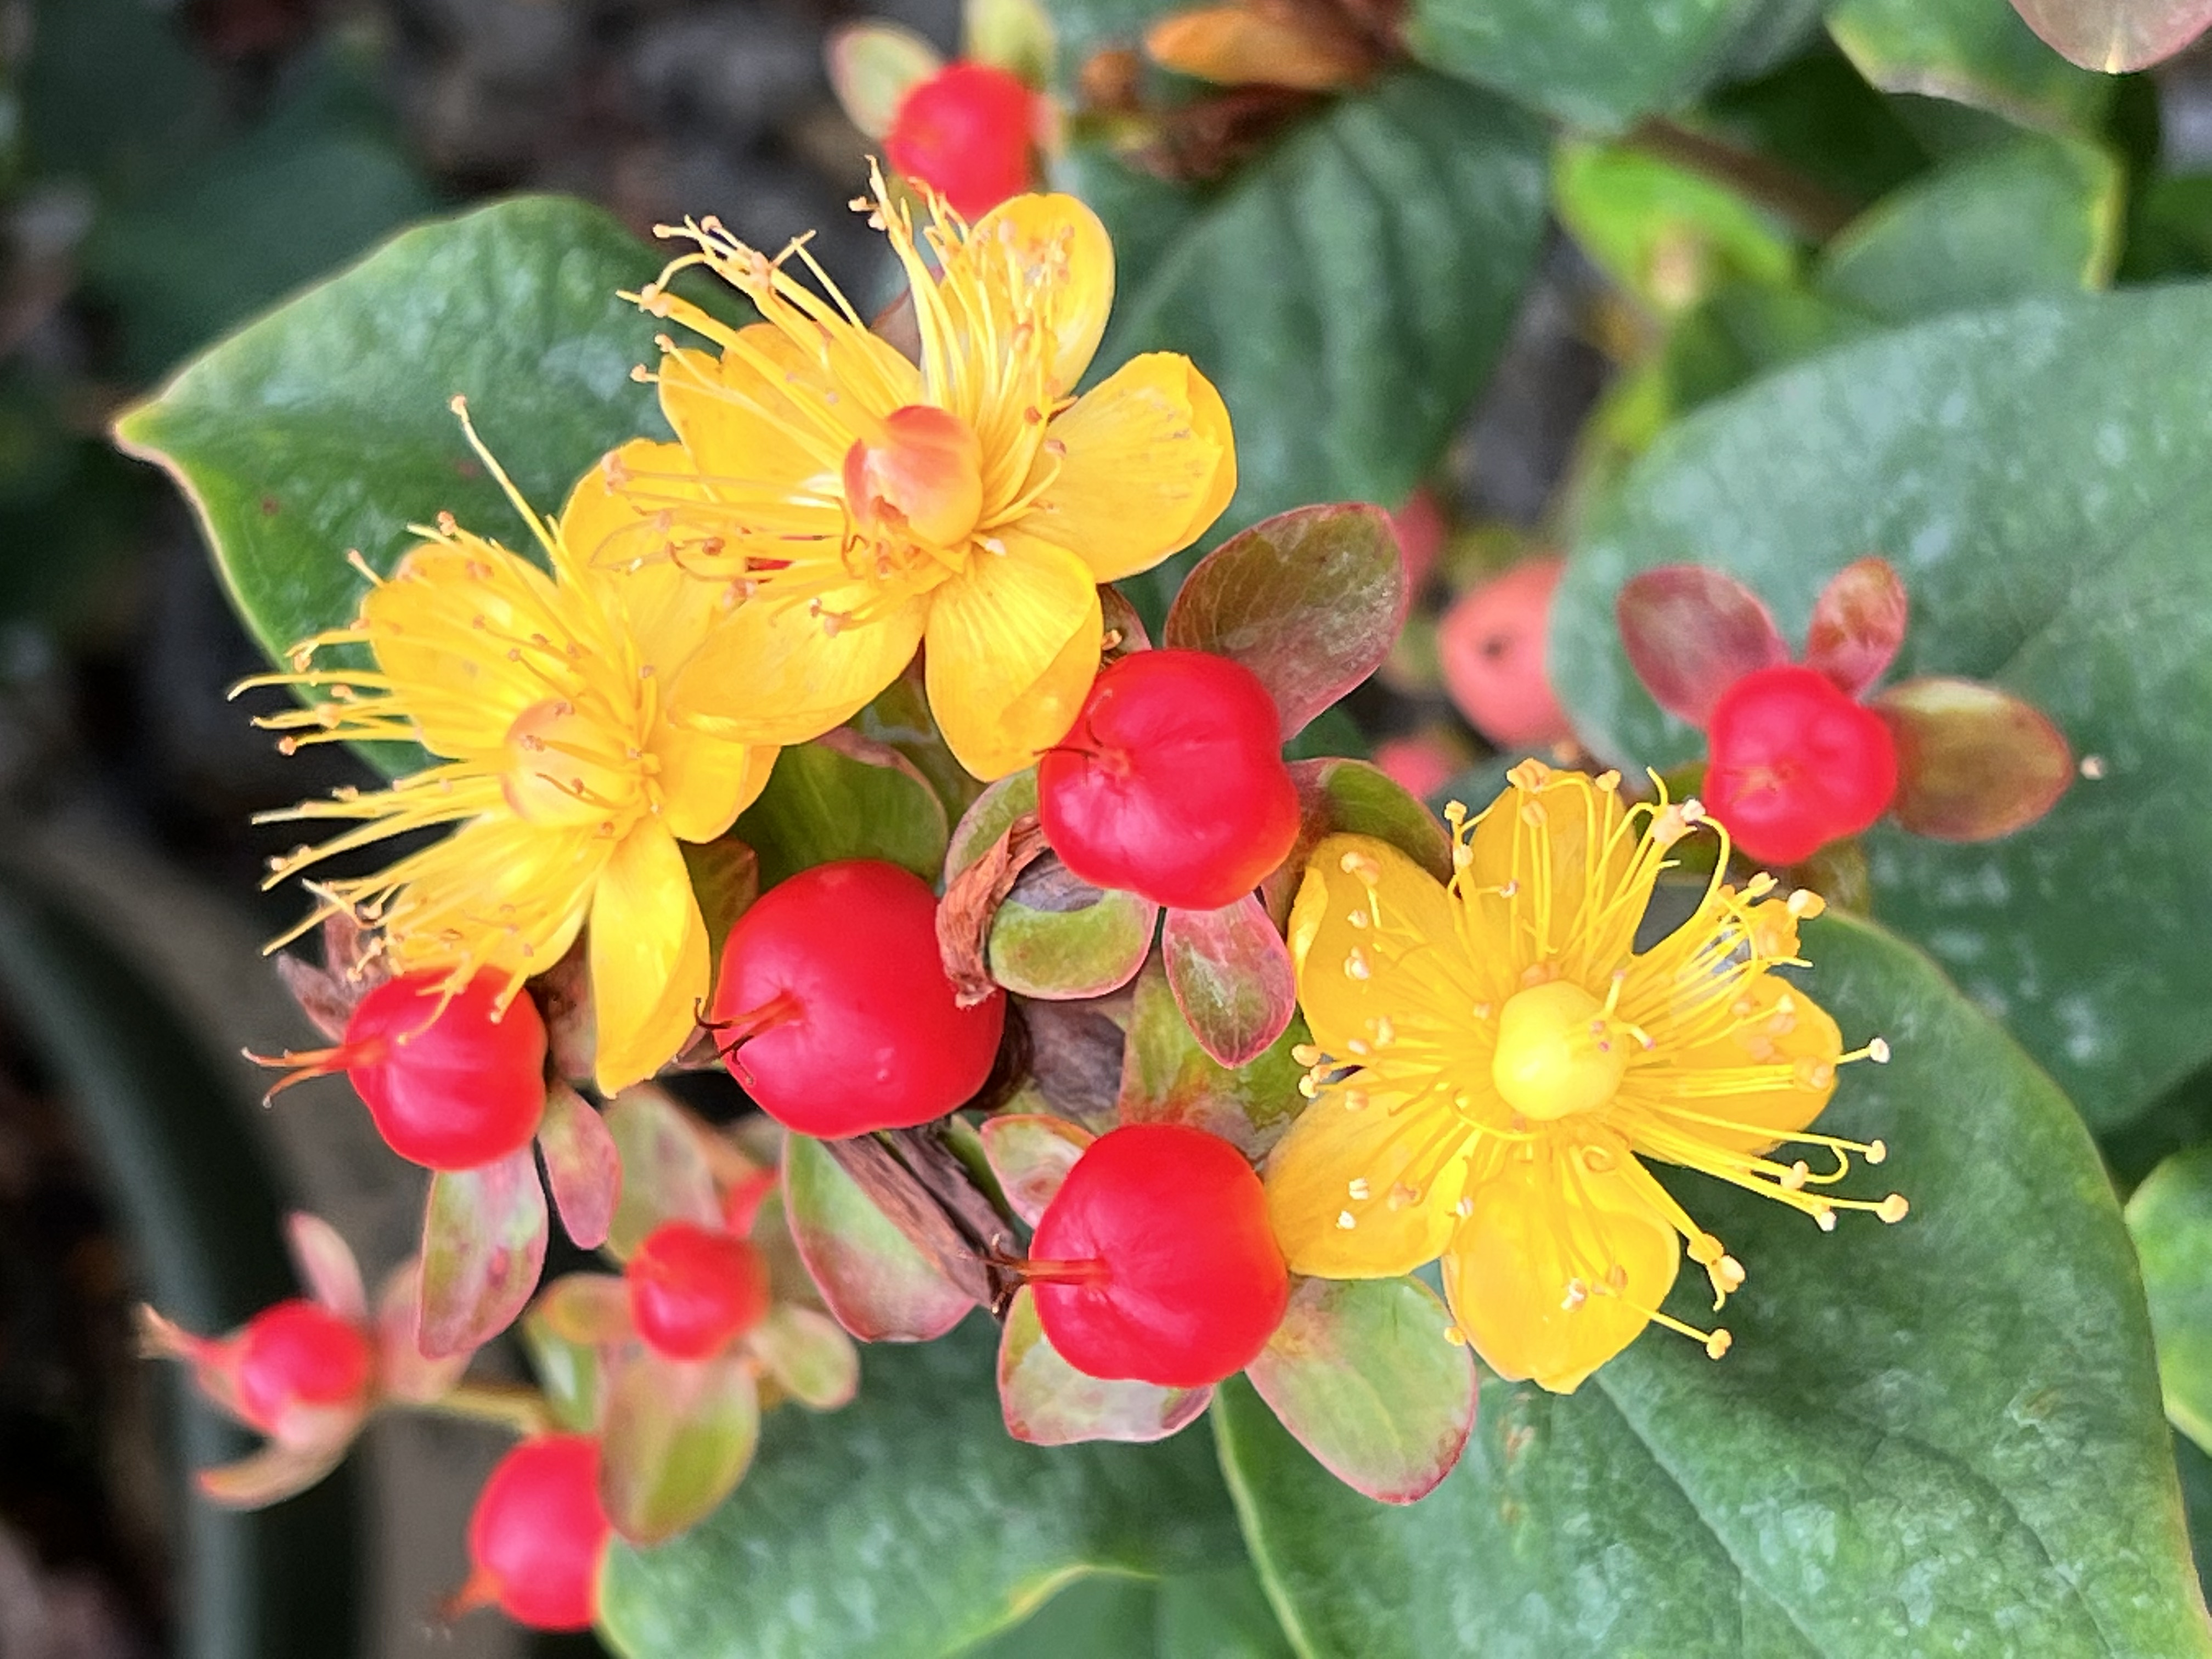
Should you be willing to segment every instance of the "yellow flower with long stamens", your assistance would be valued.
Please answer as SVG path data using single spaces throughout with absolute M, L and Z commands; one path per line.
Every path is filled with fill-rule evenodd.
M 686 569 L 736 582 L 749 594 L 690 669 L 737 708 L 802 713 L 818 732 L 848 718 L 896 678 L 925 641 L 927 693 L 949 746 L 969 772 L 989 780 L 1026 766 L 1068 730 L 1097 670 L 1102 625 L 1097 585 L 1144 570 L 1194 541 L 1225 507 L 1237 485 L 1227 410 L 1212 386 L 1182 356 L 1159 352 L 1134 358 L 1079 398 L 1071 395 L 1102 337 L 1113 293 L 1113 248 L 1096 215 L 1073 197 L 1015 197 L 968 229 L 937 200 L 919 239 L 906 208 L 865 202 L 904 267 L 920 346 L 917 363 L 868 328 L 799 241 L 775 259 L 731 240 L 713 219 L 674 231 L 698 244 L 637 299 L 649 313 L 678 320 L 720 349 L 720 355 L 662 341 L 660 404 L 684 445 L 683 468 L 622 466 L 614 486 L 669 527 L 671 556 Z M 671 276 L 696 264 L 712 268 L 750 299 L 765 321 L 734 330 L 667 291 Z M 762 729 L 750 716 L 728 715 L 710 728 L 748 740 Z M 813 271 L 820 293 L 792 276 L 794 258 Z
M 318 884 L 323 905 L 278 945 L 340 908 L 380 924 L 383 951 L 399 971 L 443 973 L 455 989 L 484 969 L 505 975 L 508 994 L 559 960 L 588 921 L 599 1086 L 611 1091 L 647 1077 L 679 1050 L 710 988 L 709 941 L 678 843 L 714 839 L 761 791 L 776 756 L 773 744 L 733 743 L 696 728 L 678 684 L 724 605 L 716 590 L 642 554 L 653 536 L 593 467 L 552 525 L 534 514 L 470 428 L 468 436 L 549 556 L 552 573 L 446 519 L 363 597 L 355 624 L 309 639 L 293 653 L 295 670 L 246 683 L 310 688 L 317 700 L 258 722 L 286 733 L 283 744 L 372 741 L 417 742 L 441 759 L 380 792 L 344 791 L 263 819 L 352 822 L 356 826 L 274 863 L 269 886 L 333 857 L 417 830 L 453 825 L 453 832 L 371 876 Z M 639 441 L 617 453 L 622 465 L 646 470 L 671 465 L 666 447 Z M 373 671 L 331 665 L 325 651 L 364 645 L 375 658 Z
M 1615 774 L 1595 779 L 1525 762 L 1479 819 L 1452 809 L 1455 874 L 1447 888 L 1386 842 L 1338 835 L 1316 846 L 1294 905 L 1290 932 L 1300 1000 L 1314 1037 L 1304 1091 L 1313 1099 L 1275 1152 L 1266 1175 L 1276 1233 L 1294 1273 L 1337 1279 L 1395 1276 L 1440 1256 L 1455 1329 L 1499 1375 L 1569 1392 L 1653 1321 L 1694 1337 L 1717 1358 L 1730 1344 L 1727 1330 L 1700 1331 L 1661 1312 L 1686 1246 L 1722 1304 L 1744 1279 L 1743 1267 L 1667 1192 L 1643 1159 L 1692 1168 L 1793 1206 L 1827 1230 L 1841 1209 L 1901 1219 L 1905 1199 L 1858 1200 L 1836 1192 L 1854 1157 L 1878 1164 L 1886 1149 L 1810 1132 L 1846 1060 L 1888 1058 L 1883 1042 L 1846 1055 L 1834 1020 L 1772 970 L 1798 959 L 1797 921 L 1821 908 L 1809 891 L 1782 898 L 1765 874 L 1735 890 L 1715 873 L 1692 916 L 1645 951 L 1634 942 L 1669 848 L 1706 822 L 1694 802 L 1623 806 Z M 1774 1150 L 1790 1143 L 1814 1149 L 1824 1169 Z

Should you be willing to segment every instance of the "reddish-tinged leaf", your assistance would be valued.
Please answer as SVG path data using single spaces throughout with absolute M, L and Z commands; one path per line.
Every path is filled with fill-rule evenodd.
M 1451 841 L 1443 824 L 1424 803 L 1375 766 L 1349 758 L 1329 757 L 1290 763 L 1290 769 L 1301 800 L 1299 838 L 1280 866 L 1266 879 L 1261 889 L 1269 913 L 1279 926 L 1285 924 L 1311 848 L 1328 835 L 1344 833 L 1373 836 L 1399 848 L 1442 882 L 1451 875 Z
M 423 1227 L 417 1345 L 423 1356 L 435 1359 L 473 1351 L 501 1333 L 520 1316 L 538 1284 L 550 1233 L 549 1214 L 533 1153 L 526 1146 L 501 1160 L 467 1171 L 439 1171 L 432 1176 Z
M 259 1509 L 295 1495 L 316 1485 L 343 1460 L 349 1441 L 342 1437 L 334 1445 L 307 1449 L 287 1447 L 272 1443 L 237 1462 L 200 1471 L 194 1479 L 204 1496 L 223 1507 L 242 1510 Z
M 1847 695 L 1856 698 L 1875 683 L 1893 660 L 1907 630 L 1909 605 L 1905 589 L 1893 568 L 1883 558 L 1869 556 L 1853 562 L 1832 578 L 1816 599 L 1808 634 L 1805 664 L 1826 676 Z
M 1295 976 L 1288 949 L 1256 896 L 1248 895 L 1232 905 L 1208 912 L 1170 910 L 1163 930 L 1162 947 L 1168 980 L 1175 999 L 1198 1042 L 1219 1065 L 1242 1066 L 1264 1053 L 1282 1034 L 1296 1009 Z
M 1200 1047 L 1177 1004 L 1163 965 L 1155 958 L 1136 981 L 1122 1056 L 1117 1107 L 1121 1122 L 1183 1124 L 1225 1139 L 1255 1162 L 1272 1148 L 1306 1103 L 1297 1089 L 1304 1073 L 1290 1051 L 1308 1036 L 1303 1020 L 1293 1017 L 1279 1038 L 1259 1058 L 1234 1070 L 1220 1065 Z
M 719 963 L 725 942 L 736 921 L 758 896 L 760 868 L 754 849 L 741 842 L 726 838 L 705 844 L 679 843 L 709 939 L 710 960 Z
M 1882 692 L 1872 704 L 1889 722 L 1897 742 L 1899 783 L 1893 811 L 1901 826 L 1917 834 L 1950 842 L 1984 842 L 2012 833 L 2041 818 L 2063 795 L 2075 775 L 2075 762 L 2067 739 L 2039 709 L 1997 687 L 1964 679 L 1930 678 L 1904 682 Z
M 1694 726 L 1703 728 L 1720 693 L 1745 673 L 1788 662 L 1789 650 L 1765 604 L 1741 583 L 1723 573 L 1698 565 L 1672 565 L 1642 572 L 1623 586 L 1616 599 L 1616 616 L 1627 656 L 1639 678 L 1659 707 Z
M 1150 636 L 1135 607 L 1114 586 L 1107 585 L 1100 588 L 1103 636 L 1112 641 L 1103 654 L 1107 662 L 1152 647 Z
M 359 1325 L 367 1323 L 368 1310 L 364 1284 L 354 1254 L 332 1226 L 319 1218 L 304 1212 L 293 1212 L 285 1219 L 289 1250 L 311 1298 L 346 1321 Z
M 1037 774 L 1033 767 L 1012 774 L 988 786 L 964 811 L 949 836 L 942 884 L 949 890 L 967 867 L 988 854 L 993 847 L 1019 819 L 1037 813 Z
M 1090 1132 L 1063 1118 L 1040 1113 L 1009 1113 L 986 1120 L 979 1130 L 985 1154 L 1011 1207 L 1024 1222 L 1035 1226 L 1075 1162 L 1095 1138 Z
M 622 1160 L 615 1139 L 598 1111 L 568 1085 L 557 1083 L 550 1089 L 538 1139 L 556 1209 L 570 1239 L 581 1249 L 596 1249 L 606 1242 L 622 1187 Z
M 460 1380 L 473 1358 L 473 1350 L 434 1358 L 422 1354 L 418 1340 L 421 1274 L 419 1259 L 410 1259 L 393 1270 L 382 1285 L 376 1304 L 378 1359 L 377 1388 L 380 1397 L 413 1404 L 426 1404 L 441 1398 Z
M 1446 1340 L 1450 1317 L 1436 1294 L 1413 1278 L 1360 1281 L 1297 1280 L 1284 1322 L 1245 1375 L 1285 1427 L 1336 1477 L 1367 1496 L 1387 1503 L 1410 1504 L 1432 1490 L 1458 1462 L 1475 1420 L 1479 1380 L 1469 1350 Z
M 542 1297 L 526 1312 L 518 1328 L 529 1356 L 530 1366 L 552 1419 L 560 1428 L 574 1432 L 597 1432 L 604 1381 L 605 1355 L 600 1345 L 574 1340 L 556 1329 L 544 1316 L 545 1298 Z M 578 1274 L 575 1278 L 605 1278 L 609 1276 Z
M 889 22 L 870 20 L 844 25 L 832 33 L 824 52 L 832 88 L 848 119 L 866 138 L 881 139 L 889 131 L 901 102 L 914 85 L 936 73 L 944 63 L 935 48 L 915 32 Z
M 1205 650 L 1233 658 L 1255 672 L 1276 699 L 1286 740 L 1374 672 L 1389 653 L 1405 621 L 1411 592 L 1389 514 L 1372 505 L 1330 505 L 1297 508 L 1266 520 L 1224 543 L 1191 570 L 1171 607 L 1162 635 L 1167 647 Z
M 1143 1443 L 1161 1440 L 1180 1431 L 1203 1413 L 1212 1396 L 1211 1388 L 1177 1389 L 1140 1382 L 1097 1380 L 1075 1370 L 1052 1348 L 1037 1317 L 1032 1292 L 1026 1285 L 1016 1293 L 1008 1310 L 999 1354 L 998 1379 L 1005 1424 L 1014 1438 L 1045 1447 L 1100 1440 Z
M 2015 9 L 2040 38 L 2066 58 L 2083 68 L 2116 75 L 2143 69 L 2176 55 L 2212 24 L 2212 0 L 2012 0 Z
M 785 1137 L 782 1179 L 786 1215 L 794 1244 L 830 1312 L 847 1330 L 864 1340 L 915 1341 L 931 1340 L 951 1329 L 976 1304 L 952 1284 L 870 1200 L 818 1141 L 794 1133 Z
M 781 1387 L 801 1404 L 816 1410 L 832 1410 L 848 1403 L 857 1390 L 860 1363 L 853 1340 L 829 1316 L 809 1309 L 778 1305 L 746 1339 L 750 1349 Z
M 618 1151 L 622 1175 L 619 1194 L 605 1245 L 620 1260 L 634 1253 L 647 1235 L 664 1221 L 683 1219 L 709 1226 L 718 1225 L 722 1214 L 712 1170 L 697 1127 L 672 1098 L 648 1084 L 623 1091 L 608 1107 L 604 1121 Z
M 605 1273 L 580 1272 L 564 1275 L 546 1286 L 531 1310 L 531 1318 L 565 1341 L 584 1346 L 605 1346 L 626 1341 L 635 1335 L 627 1283 L 622 1277 Z
M 623 1350 L 607 1368 L 601 1446 L 600 1497 L 616 1528 L 630 1542 L 647 1546 L 672 1538 L 712 1512 L 739 1481 L 758 1443 L 758 1392 L 745 1358 L 734 1353 L 701 1362 L 673 1362 L 637 1343 Z
M 557 963 L 532 981 L 529 990 L 538 1005 L 547 1030 L 550 1059 L 555 1076 L 584 1081 L 596 1075 L 596 1010 L 592 997 L 586 940 L 580 937 Z

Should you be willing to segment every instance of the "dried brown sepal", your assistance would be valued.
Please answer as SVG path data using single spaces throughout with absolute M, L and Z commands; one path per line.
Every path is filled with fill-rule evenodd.
M 277 956 L 275 965 L 280 979 L 308 1019 L 328 1041 L 342 1042 L 354 1010 L 366 993 L 391 976 L 378 933 L 361 923 L 349 908 L 340 906 L 326 915 L 321 930 L 324 963 L 320 968 L 289 953 Z
M 986 953 L 991 924 L 1000 907 L 1024 869 L 1049 849 L 1036 812 L 1026 812 L 1015 818 L 981 855 L 951 878 L 937 910 L 937 933 L 945 973 L 955 987 L 957 1002 L 964 1008 L 981 1002 L 998 988 L 989 975 Z
M 821 1143 L 879 1212 L 902 1233 L 945 1280 L 972 1301 L 997 1310 L 1012 1291 L 1012 1279 L 988 1261 L 983 1251 L 994 1241 L 973 1239 L 953 1218 L 920 1178 L 879 1138 L 866 1135 Z M 999 1231 L 1011 1236 L 1010 1226 Z

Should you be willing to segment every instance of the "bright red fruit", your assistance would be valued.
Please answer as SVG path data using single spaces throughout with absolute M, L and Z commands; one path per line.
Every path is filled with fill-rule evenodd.
M 983 1085 L 994 1062 L 1006 1018 L 1002 991 L 963 1009 L 944 969 L 936 933 L 936 898 L 912 872 L 882 861 L 854 860 L 813 866 L 772 888 L 743 915 L 727 939 L 712 1009 L 728 1069 L 765 1111 L 791 1129 L 832 1139 L 929 1121 L 964 1103 Z
M 1722 694 L 1707 724 L 1709 764 L 1703 792 L 1704 803 L 1746 854 L 1765 864 L 1800 863 L 1826 843 L 1864 830 L 1888 808 L 1897 791 L 1899 774 L 1894 739 L 1880 714 L 1854 701 L 1818 671 L 1798 665 L 1759 669 L 1737 679 Z
M 884 139 L 885 154 L 899 173 L 937 190 L 959 215 L 971 221 L 1030 187 L 1036 114 L 1035 95 L 1023 82 L 1005 70 L 979 63 L 959 61 L 915 85 L 902 100 Z
M 1241 898 L 1280 864 L 1296 842 L 1300 817 L 1297 790 L 1281 756 L 1280 718 L 1273 699 L 1252 671 L 1229 659 L 1194 650 L 1163 649 L 1133 653 L 1102 672 L 1070 733 L 1042 759 L 1038 780 L 1040 817 L 1048 841 L 1073 875 L 1095 885 L 1132 891 L 1161 904 L 1194 910 L 1218 909 Z
M 580 1435 L 548 1435 L 525 1441 L 510 1450 L 495 1467 L 477 1499 L 469 1526 L 468 1547 L 474 1572 L 461 1600 L 470 1606 L 494 1602 L 518 1623 L 543 1631 L 571 1631 L 588 1628 L 595 1613 L 597 1572 L 612 1530 L 598 1492 L 600 1455 L 597 1440 Z
M 1243 1155 L 1225 1140 L 1182 1125 L 1138 1124 L 1115 1128 L 1085 1150 L 1042 1217 L 1033 1238 L 1030 1279 L 1041 1323 L 1054 1348 L 1075 1368 L 1094 1376 L 1188 1388 L 1214 1383 L 1247 1366 L 1282 1321 L 1289 1294 L 1286 1267 L 1271 1229 L 1262 1184 Z
M 276 1304 L 254 1316 L 236 1338 L 232 1359 L 240 1416 L 263 1432 L 283 1437 L 288 1423 L 300 1408 L 355 1407 L 363 1401 L 370 1383 L 374 1361 L 368 1336 L 332 1310 L 308 1300 L 295 1298 Z
M 440 1010 L 443 979 L 434 975 L 410 975 L 388 981 L 371 989 L 356 1007 L 333 1062 L 343 1066 L 387 1144 L 403 1158 L 434 1170 L 459 1170 L 489 1164 L 527 1144 L 537 1131 L 544 1109 L 546 1034 L 541 1017 L 528 996 L 517 996 L 501 1014 L 495 1011 L 502 981 L 482 973 Z
M 625 1267 L 633 1321 L 643 1341 L 668 1358 L 689 1361 L 706 1358 L 758 1323 L 770 1306 L 769 1277 L 765 1258 L 750 1243 L 732 1234 L 681 1220 L 665 1223 L 649 1234 Z

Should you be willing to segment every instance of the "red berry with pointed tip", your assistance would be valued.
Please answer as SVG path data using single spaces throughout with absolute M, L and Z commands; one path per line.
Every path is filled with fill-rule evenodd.
M 971 1099 L 991 1073 L 1004 1028 L 1005 994 L 995 988 L 982 1000 L 963 1009 L 943 965 L 936 931 L 937 900 L 927 885 L 908 870 L 878 860 L 853 860 L 812 866 L 774 887 L 742 915 L 727 939 L 712 1009 L 729 1071 L 766 1112 L 791 1129 L 832 1139 L 930 1121 Z
M 512 1619 L 528 1627 L 549 1632 L 585 1630 L 595 1617 L 598 1572 L 612 1529 L 598 1493 L 600 1454 L 597 1440 L 580 1435 L 546 1435 L 525 1441 L 510 1450 L 495 1468 L 476 1503 L 467 1534 L 473 1573 L 465 1600 L 494 1602 Z
M 237 1336 L 231 1353 L 239 1413 L 253 1427 L 283 1439 L 301 1411 L 346 1410 L 365 1404 L 374 1363 L 368 1336 L 357 1327 L 319 1304 L 295 1297 L 275 1304 L 255 1316 Z
M 664 1223 L 647 1236 L 624 1268 L 633 1321 L 642 1340 L 665 1357 L 685 1361 L 705 1359 L 759 1323 L 770 1307 L 769 1275 L 765 1258 L 750 1243 L 732 1234 L 681 1220 Z
M 537 1131 L 544 1110 L 546 1032 L 538 1009 L 527 996 L 517 996 L 500 1012 L 501 977 L 481 973 L 441 1009 L 444 977 L 427 973 L 397 977 L 374 987 L 361 1000 L 348 1023 L 343 1043 L 334 1053 L 388 1146 L 403 1158 L 435 1170 L 461 1170 L 488 1164 L 526 1146 Z
M 1880 714 L 1853 700 L 1819 672 L 1797 665 L 1756 670 L 1739 678 L 1721 695 L 1707 724 L 1709 762 L 1703 793 L 1705 805 L 1746 854 L 1765 864 L 1800 863 L 1825 845 L 1869 828 L 1890 805 L 1899 784 L 1894 738 Z
M 1195 910 L 1218 909 L 1247 895 L 1287 856 L 1297 839 L 1301 817 L 1297 790 L 1281 754 L 1280 715 L 1258 676 L 1233 659 L 1194 650 L 1161 649 L 1133 653 L 1102 672 L 1070 733 L 1041 760 L 1038 780 L 1039 814 L 1047 839 L 1072 873 L 1095 885 L 1132 891 L 1163 905 Z
M 957 214 L 972 221 L 1031 185 L 1036 96 L 1024 82 L 1003 69 L 975 62 L 957 62 L 915 84 L 902 100 L 884 140 L 885 153 L 896 172 L 939 191 Z
M 1250 1364 L 1280 1323 L 1288 1301 L 1288 1274 L 1270 1224 L 1262 1184 L 1241 1152 L 1218 1137 L 1182 1125 L 1137 1124 L 1115 1129 L 1085 1148 L 1041 1218 L 1033 1239 L 1031 1282 L 1040 1322 L 1054 1348 L 1075 1368 L 1094 1376 L 1190 1388 L 1216 1382 Z

